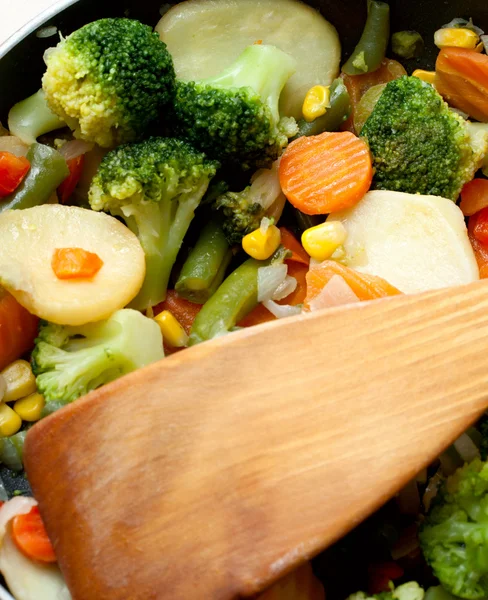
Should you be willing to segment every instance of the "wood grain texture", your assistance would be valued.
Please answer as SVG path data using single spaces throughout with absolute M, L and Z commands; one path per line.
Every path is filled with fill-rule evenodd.
M 25 459 L 27 472 L 74 600 L 229 600 L 252 595 L 344 534 L 387 500 L 469 426 L 488 405 L 488 284 L 480 282 L 465 287 L 415 296 L 403 296 L 345 307 L 272 323 L 197 346 L 108 385 L 36 425 L 27 436 Z

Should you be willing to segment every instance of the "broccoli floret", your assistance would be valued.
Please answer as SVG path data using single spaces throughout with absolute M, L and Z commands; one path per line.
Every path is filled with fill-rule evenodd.
M 410 59 L 421 56 L 424 50 L 424 41 L 420 33 L 413 31 L 401 31 L 393 34 L 391 42 L 392 44 L 392 51 L 397 55 L 405 59 Z
M 49 106 L 58 115 L 73 129 L 76 137 L 95 142 L 104 148 L 139 139 L 147 128 L 173 100 L 175 76 L 172 59 L 165 45 L 151 28 L 135 20 L 116 18 L 94 21 L 74 32 L 46 54 L 47 70 L 43 78 L 43 86 Z
M 170 138 L 150 138 L 142 142 L 124 145 L 108 153 L 102 161 L 89 189 L 89 201 L 92 209 L 106 212 L 121 218 L 138 237 L 146 254 L 146 276 L 142 289 L 132 304 L 133 308 L 146 309 L 164 300 L 170 274 L 179 250 L 197 208 L 219 166 L 217 162 L 208 160 L 204 154 L 197 151 L 184 141 Z
M 254 45 L 247 48 L 232 65 L 216 77 L 197 82 L 178 82 L 176 88 L 175 111 L 177 120 L 176 127 L 179 134 L 188 139 L 197 147 L 219 161 L 240 166 L 243 170 L 269 166 L 281 153 L 288 143 L 288 139 L 297 134 L 297 127 L 293 118 L 280 119 L 278 106 L 281 92 L 286 83 L 295 70 L 295 60 L 277 48 L 267 45 Z
M 107 320 L 80 326 L 63 326 L 45 322 L 41 324 L 39 333 L 32 356 L 32 365 L 38 389 L 46 399 L 46 412 L 51 413 L 50 403 L 62 405 L 74 401 L 79 397 L 121 376 L 158 360 L 164 357 L 161 331 L 155 321 L 144 316 L 136 310 L 123 309 L 116 312 Z
M 419 539 L 424 556 L 445 589 L 451 593 L 465 599 L 474 600 L 488 597 L 488 464 L 476 459 L 459 469 L 447 479 L 433 503 L 432 508 L 421 528 Z
M 227 192 L 217 198 L 213 207 L 223 215 L 223 229 L 228 242 L 232 245 L 241 243 L 243 237 L 258 228 L 263 217 L 268 216 L 273 217 L 277 222 L 286 200 L 280 186 L 278 173 L 279 161 L 275 161 L 271 169 L 260 169 L 253 175 L 250 185 L 240 192 Z
M 478 166 L 463 119 L 451 110 L 432 86 L 415 77 L 403 77 L 387 84 L 372 113 L 361 130 L 361 136 L 367 140 L 372 153 L 375 170 L 374 187 L 381 189 L 440 196 L 456 200 L 464 183 L 472 179 Z
M 371 595 L 364 592 L 357 592 L 350 595 L 346 600 L 423 600 L 425 593 L 418 583 L 413 581 L 401 585 L 396 588 L 392 587 L 391 591 Z

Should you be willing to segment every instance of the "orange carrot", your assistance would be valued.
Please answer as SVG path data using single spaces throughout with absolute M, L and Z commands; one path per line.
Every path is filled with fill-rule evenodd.
M 360 75 L 350 76 L 342 73 L 342 77 L 349 93 L 351 104 L 351 113 L 348 119 L 343 125 L 342 130 L 355 133 L 354 124 L 354 113 L 363 95 L 372 87 L 381 84 L 387 83 L 408 74 L 403 66 L 397 61 L 385 58 L 382 63 L 380 68 L 373 72 Z
M 371 300 L 401 294 L 399 290 L 380 277 L 360 273 L 335 261 L 328 260 L 321 263 L 309 271 L 306 278 L 307 284 L 307 295 L 305 299 L 305 308 L 307 311 L 310 307 L 310 303 L 322 290 L 334 275 L 338 275 L 342 277 L 356 295 L 362 301 Z
M 15 360 L 19 359 L 24 353 L 32 349 L 38 330 L 38 318 L 30 314 L 25 308 L 20 305 L 14 297 L 0 287 L 0 370 L 4 368 Z
M 465 184 L 461 192 L 461 201 L 459 206 L 465 216 L 471 216 L 488 206 L 488 180 L 478 178 L 480 179 L 475 179 Z
M 59 186 L 57 190 L 59 197 L 61 203 L 65 203 L 68 201 L 76 187 L 81 177 L 83 170 L 85 155 L 82 154 L 67 161 L 67 165 L 70 173 L 66 178 Z
M 435 85 L 437 90 L 451 106 L 463 111 L 478 121 L 488 122 L 488 56 L 469 49 L 450 47 L 441 50 L 436 61 L 436 68 Z
M 468 219 L 468 236 L 472 246 L 479 269 L 481 279 L 488 278 L 488 245 L 484 244 L 475 237 L 474 233 L 480 213 L 477 213 Z
M 370 188 L 373 172 L 370 154 L 366 143 L 349 132 L 326 132 L 317 136 L 301 137 L 290 144 L 281 159 L 279 170 L 280 182 L 283 192 L 292 205 L 306 214 L 326 214 L 350 208 L 359 202 Z
M 288 229 L 284 227 L 280 227 L 281 237 L 281 244 L 288 250 L 292 252 L 292 256 L 287 261 L 293 261 L 307 265 L 309 264 L 310 258 L 299 241 L 295 237 Z
M 201 309 L 203 305 L 196 304 L 180 297 L 175 290 L 168 290 L 165 301 L 164 301 L 153 308 L 154 315 L 156 315 L 165 310 L 170 311 L 179 322 L 189 336 L 194 320 Z M 183 348 L 175 348 L 168 346 L 165 343 L 164 348 L 167 355 L 183 350 Z
M 34 560 L 47 563 L 57 562 L 53 547 L 46 532 L 42 519 L 40 515 L 38 506 L 34 506 L 31 511 L 27 514 L 16 515 L 12 521 L 12 537 L 16 545 L 25 555 Z
M 314 574 L 310 563 L 306 563 L 277 582 L 263 594 L 259 596 L 257 600 L 325 600 L 325 594 L 324 589 L 321 583 Z
M 57 278 L 62 280 L 73 279 L 85 279 L 94 277 L 103 265 L 102 259 L 95 253 L 90 252 L 80 248 L 57 248 L 54 252 L 51 264 L 54 272 Z
M 30 168 L 30 163 L 28 159 L 24 157 L 19 157 L 9 152 L 0 152 L 0 197 L 6 197 L 16 190 L 26 175 Z

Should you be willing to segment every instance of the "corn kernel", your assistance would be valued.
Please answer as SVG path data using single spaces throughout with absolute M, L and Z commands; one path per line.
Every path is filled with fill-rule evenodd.
M 307 122 L 312 122 L 317 118 L 325 114 L 328 107 L 330 107 L 330 88 L 322 85 L 316 85 L 308 91 L 304 100 L 302 111 L 304 118 Z
M 158 323 L 162 333 L 164 342 L 170 346 L 176 348 L 188 346 L 189 338 L 185 331 L 179 322 L 170 311 L 164 310 L 153 319 Z
M 2 402 L 6 391 L 7 385 L 5 379 L 1 374 L 0 377 L 0 402 Z
M 13 435 L 19 431 L 22 425 L 22 420 L 18 414 L 9 406 L 3 403 L 0 406 L 0 436 L 5 437 Z
M 17 400 L 26 396 L 36 391 L 36 381 L 30 365 L 26 360 L 17 360 L 9 365 L 0 373 L 6 381 L 6 390 L 3 399 L 4 402 L 9 402 Z
M 479 36 L 474 31 L 464 28 L 442 28 L 435 32 L 434 39 L 435 44 L 438 48 L 453 47 L 457 47 L 469 49 L 475 49 L 479 42 Z
M 414 76 L 430 84 L 434 84 L 435 78 L 435 72 L 433 71 L 427 71 L 419 69 L 417 69 L 411 74 Z
M 32 422 L 38 421 L 41 417 L 41 412 L 45 405 L 45 401 L 43 396 L 37 392 L 36 392 L 26 397 L 16 401 L 13 407 L 14 410 L 23 421 Z
M 260 228 L 259 228 L 245 236 L 242 241 L 242 246 L 245 252 L 254 259 L 261 260 L 267 260 L 277 249 L 281 242 L 281 231 L 274 225 L 270 225 L 265 232 Z
M 475 48 L 474 49 L 475 51 L 479 53 L 483 53 L 485 48 L 483 42 L 479 42 Z
M 331 257 L 336 250 L 345 242 L 347 233 L 341 221 L 328 221 L 324 223 L 306 230 L 302 235 L 302 244 L 307 253 L 314 259 L 321 261 L 325 260 Z

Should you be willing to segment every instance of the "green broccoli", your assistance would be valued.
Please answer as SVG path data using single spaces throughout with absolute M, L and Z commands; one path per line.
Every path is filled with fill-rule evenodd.
M 175 77 L 172 59 L 165 45 L 151 28 L 135 20 L 115 18 L 97 20 L 88 24 L 61 41 L 56 47 L 46 53 L 47 70 L 43 78 L 43 88 L 50 108 L 65 121 L 75 131 L 75 137 L 95 142 L 103 147 L 112 147 L 120 143 L 136 140 L 144 134 L 148 127 L 173 100 Z
M 66 126 L 62 120 L 49 109 L 42 89 L 31 96 L 14 105 L 9 112 L 8 119 L 8 125 L 11 134 L 18 137 L 25 143 L 29 145 L 35 143 L 37 138 L 42 135 Z
M 197 147 L 219 161 L 236 165 L 245 170 L 269 166 L 281 153 L 288 143 L 288 138 L 293 137 L 298 130 L 295 120 L 291 118 L 280 119 L 278 106 L 281 92 L 286 83 L 295 70 L 295 60 L 277 48 L 267 45 L 254 45 L 247 48 L 230 67 L 216 77 L 198 82 L 177 82 L 175 99 L 176 129 L 178 133 L 189 140 Z
M 411 581 L 412 582 L 405 583 L 395 588 L 391 583 L 392 589 L 389 591 L 371 595 L 364 592 L 359 592 L 351 594 L 346 600 L 424 600 L 425 591 L 419 586 L 417 582 Z
M 114 313 L 109 319 L 80 326 L 63 326 L 45 322 L 41 324 L 39 333 L 32 356 L 32 366 L 36 379 L 38 389 L 46 399 L 44 414 L 48 414 L 63 405 L 71 402 L 83 395 L 123 375 L 163 358 L 164 354 L 161 331 L 155 321 L 144 316 L 136 310 L 123 309 Z
M 463 466 L 447 479 L 434 501 L 419 534 L 420 545 L 426 560 L 445 589 L 456 596 L 471 600 L 486 598 L 488 594 L 488 464 L 476 459 L 470 463 Z
M 401 31 L 393 34 L 391 40 L 393 53 L 405 59 L 410 59 L 420 57 L 424 50 L 424 41 L 420 33 L 413 31 Z
M 216 198 L 212 206 L 223 215 L 222 228 L 230 245 L 240 244 L 244 236 L 258 228 L 263 217 L 267 216 L 274 217 L 277 222 L 286 200 L 280 187 L 278 173 L 279 161 L 275 161 L 271 169 L 260 169 L 253 175 L 250 185 L 240 192 L 227 192 Z
M 375 170 L 374 187 L 381 189 L 440 196 L 456 200 L 464 183 L 472 179 L 479 165 L 476 157 L 470 145 L 470 139 L 463 119 L 451 110 L 432 86 L 415 77 L 403 77 L 387 84 L 374 109 L 361 130 L 361 135 L 368 143 L 373 156 Z
M 132 304 L 133 308 L 146 309 L 164 300 L 169 278 L 179 250 L 197 208 L 219 166 L 217 162 L 209 160 L 184 141 L 171 138 L 150 138 L 142 142 L 124 145 L 108 153 L 102 161 L 89 189 L 89 201 L 92 209 L 106 212 L 123 219 L 127 226 L 137 235 L 146 254 L 146 277 L 142 289 Z

